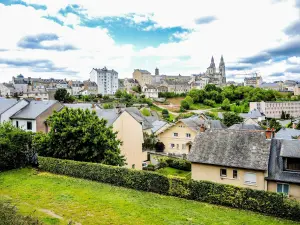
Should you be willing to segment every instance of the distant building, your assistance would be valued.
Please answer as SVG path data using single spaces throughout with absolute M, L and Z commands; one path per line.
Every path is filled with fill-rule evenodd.
M 247 86 L 260 87 L 263 82 L 262 77 L 260 76 L 256 76 L 258 77 L 249 77 L 244 79 L 244 86 Z
M 70 80 L 69 83 L 69 85 L 72 89 L 72 95 L 76 96 L 80 95 L 84 85 L 82 81 L 74 81 Z
M 7 96 L 11 96 L 15 93 L 15 89 L 12 83 L 0 83 L 0 96 L 4 96 L 3 97 Z
M 300 136 L 300 130 L 290 128 L 286 128 L 284 127 L 282 128 L 276 133 L 275 138 L 278 139 L 283 139 L 290 140 L 296 137 Z
M 136 87 L 140 86 L 139 85 L 138 81 L 132 78 L 125 78 L 123 83 L 124 85 L 125 90 L 128 92 L 129 92 L 133 89 L 132 88 Z
M 146 84 L 152 84 L 152 76 L 150 72 L 146 70 L 140 69 L 135 69 L 133 73 L 133 79 L 134 79 L 138 82 L 141 87 L 142 87 Z
M 294 87 L 294 94 L 295 96 L 299 96 L 300 94 L 300 84 L 296 84 Z
M 262 83 L 260 86 L 260 88 L 272 90 L 279 91 L 283 90 L 282 83 L 278 82 L 276 83 Z
M 142 88 L 142 93 L 146 96 L 144 97 L 151 98 L 158 98 L 158 88 L 157 90 L 156 86 L 149 84 L 145 84 Z
M 261 101 L 263 102 L 250 102 L 250 111 L 255 110 L 255 109 L 262 113 L 268 118 L 280 118 L 282 113 L 283 112 L 284 112 L 295 118 L 300 116 L 300 101 L 296 101 L 276 102 L 267 102 Z
M 99 69 L 93 68 L 91 72 L 90 73 L 90 80 L 94 82 L 98 85 L 98 94 L 107 95 L 114 95 L 118 89 L 119 82 L 118 77 L 118 72 L 112 69 L 113 70 L 109 70 L 105 67 L 101 69 Z
M 297 84 L 297 82 L 292 80 L 287 80 L 283 82 L 283 90 L 286 91 L 290 92 L 294 92 L 294 89 Z
M 264 120 L 265 120 L 265 115 L 258 110 L 257 109 L 253 109 L 255 110 L 252 110 L 247 113 L 240 113 L 240 116 L 245 119 L 251 118 L 252 119 L 256 122 L 260 122 Z
M 84 95 L 97 95 L 98 91 L 98 87 L 97 83 L 90 80 L 85 80 L 87 81 L 83 81 L 83 92 L 84 90 L 86 94 Z

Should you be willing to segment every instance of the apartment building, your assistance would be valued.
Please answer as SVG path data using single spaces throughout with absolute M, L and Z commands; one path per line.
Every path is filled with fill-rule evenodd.
M 260 76 L 256 77 L 252 77 L 246 78 L 244 80 L 244 86 L 250 86 L 259 87 L 263 82 L 262 77 Z
M 91 72 L 90 73 L 90 81 L 91 81 L 95 82 L 98 86 L 98 94 L 107 95 L 113 95 L 118 89 L 119 82 L 118 79 L 118 72 L 117 72 L 114 70 L 109 70 L 105 67 L 101 69 L 99 69 L 93 68 Z
M 266 117 L 271 118 L 280 118 L 283 111 L 291 116 L 295 117 L 299 117 L 300 115 L 300 101 L 295 101 L 275 102 L 265 102 L 261 101 L 263 102 L 250 102 L 250 111 L 257 109 L 259 111 L 264 114 L 265 114 Z

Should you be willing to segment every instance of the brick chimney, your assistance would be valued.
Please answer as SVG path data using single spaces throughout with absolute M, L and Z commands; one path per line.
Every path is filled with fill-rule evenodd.
M 204 124 L 201 124 L 200 128 L 200 132 L 205 132 L 206 128 L 205 128 Z
M 267 128 L 266 132 L 265 130 L 266 139 L 271 139 L 275 137 L 275 131 L 277 131 L 273 128 L 271 129 L 272 128 Z

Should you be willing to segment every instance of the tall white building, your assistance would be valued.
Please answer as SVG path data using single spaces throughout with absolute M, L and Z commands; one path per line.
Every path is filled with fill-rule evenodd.
M 90 73 L 90 80 L 97 83 L 98 87 L 98 94 L 107 95 L 113 95 L 118 89 L 118 73 L 112 69 L 113 70 L 109 70 L 105 67 L 101 69 L 99 69 L 93 68 L 91 72 Z

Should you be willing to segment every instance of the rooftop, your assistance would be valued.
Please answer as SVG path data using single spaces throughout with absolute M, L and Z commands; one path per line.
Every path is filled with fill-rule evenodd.
M 265 139 L 265 132 L 255 131 L 248 131 L 221 129 L 217 130 L 209 130 L 205 132 L 199 132 L 196 137 L 190 153 L 187 159 L 194 163 L 199 163 L 238 168 L 243 168 L 257 170 L 267 170 L 268 160 L 269 156 L 270 142 Z
M 233 130 L 264 130 L 263 128 L 257 125 L 253 124 L 247 124 L 242 123 L 238 124 L 235 124 L 229 127 L 228 129 Z
M 288 140 L 295 136 L 299 136 L 300 134 L 300 130 L 298 130 L 290 128 L 283 128 L 281 129 L 277 132 L 275 136 L 277 140 L 278 139 L 284 139 Z
M 0 98 L 0 114 L 1 114 L 10 108 L 17 103 L 17 100 L 16 99 L 12 99 Z

